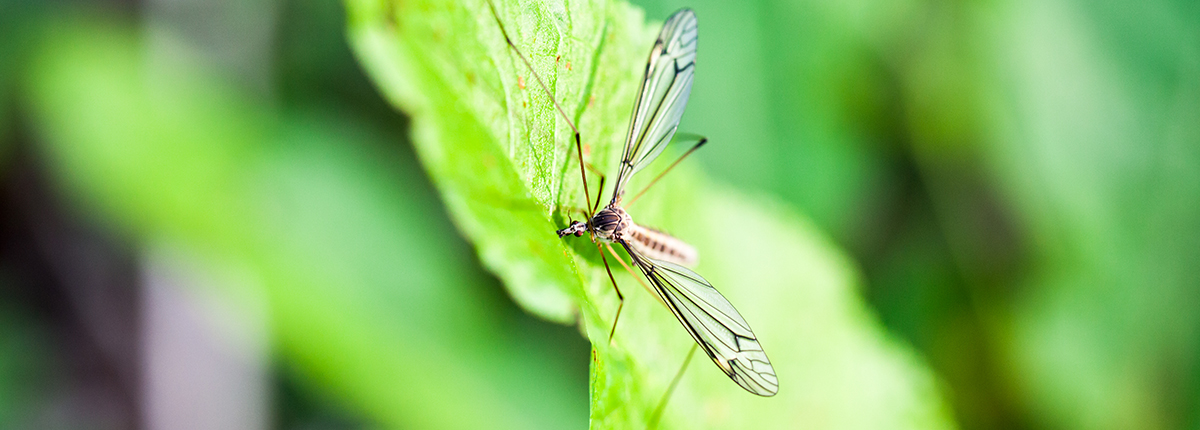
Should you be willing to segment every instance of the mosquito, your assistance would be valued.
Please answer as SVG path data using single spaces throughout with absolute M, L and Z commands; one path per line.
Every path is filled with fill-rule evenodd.
M 751 328 L 730 302 L 702 277 L 685 266 L 694 265 L 698 256 L 695 249 L 683 241 L 663 232 L 636 224 L 622 205 L 628 181 L 660 155 L 675 135 L 693 84 L 698 35 L 697 18 L 692 10 L 684 8 L 672 14 L 666 21 L 651 50 L 631 117 L 619 170 L 611 199 L 604 208 L 597 211 L 601 199 L 599 193 L 593 206 L 588 186 L 579 131 L 556 100 L 551 97 L 554 106 L 573 131 L 584 189 L 586 221 L 573 221 L 565 228 L 556 231 L 559 237 L 589 235 L 597 247 L 619 301 L 609 338 L 614 335 L 624 300 L 604 254 L 605 249 L 633 275 L 632 270 L 616 252 L 611 244 L 619 244 L 653 287 L 645 285 L 670 311 L 721 371 L 750 393 L 766 397 L 775 395 L 778 390 L 778 380 L 771 364 Z M 541 87 L 550 95 L 549 89 L 508 35 L 491 0 L 488 4 L 508 44 L 527 66 Z M 697 143 L 654 179 L 624 207 L 630 206 L 682 160 L 708 141 L 700 137 Z M 691 358 L 691 352 L 672 384 L 672 390 Z M 604 187 L 604 175 L 597 171 L 600 178 L 600 194 Z

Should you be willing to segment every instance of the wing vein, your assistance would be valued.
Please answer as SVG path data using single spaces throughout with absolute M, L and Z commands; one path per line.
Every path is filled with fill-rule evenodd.
M 764 396 L 774 395 L 778 389 L 778 382 L 771 364 L 752 330 L 733 306 L 709 283 L 702 277 L 689 269 L 669 262 L 657 260 L 641 254 L 627 242 L 620 240 L 621 244 L 652 285 L 654 290 L 685 329 L 722 371 L 740 386 L 752 393 Z
M 696 48 L 698 44 L 698 29 L 695 15 L 691 10 L 683 9 L 669 17 L 652 48 L 631 116 L 618 177 L 614 187 L 612 203 L 618 203 L 629 179 L 656 158 L 670 142 L 677 128 L 688 99 L 694 77 L 694 64 Z

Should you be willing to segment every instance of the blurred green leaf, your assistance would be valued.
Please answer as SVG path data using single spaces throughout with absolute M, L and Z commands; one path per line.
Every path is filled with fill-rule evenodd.
M 1200 120 L 1200 29 L 1194 4 L 1124 1 L 1067 1 L 1016 1 L 955 6 L 927 22 L 927 38 L 905 71 L 915 152 L 965 275 L 975 284 L 974 302 L 986 321 L 1012 397 L 1034 423 L 1050 428 L 1101 429 L 1194 427 L 1200 421 L 1194 404 L 1200 393 L 1200 318 L 1199 267 L 1200 233 Z M 964 183 L 976 178 L 998 188 L 996 197 L 982 196 Z M 997 208 L 984 205 L 990 197 L 1000 202 Z M 1015 227 L 996 221 L 1012 217 Z
M 0 58 L 4 59 L 0 63 L 0 157 L 6 157 L 8 151 L 10 123 L 13 116 L 11 112 L 15 101 L 13 95 L 15 84 L 16 69 L 25 56 L 24 47 L 29 31 L 29 23 L 42 12 L 43 6 L 38 3 L 13 0 L 0 0 Z
M 893 85 L 887 67 L 894 53 L 876 46 L 899 41 L 901 30 L 917 9 L 915 1 L 865 2 L 830 0 L 774 0 L 739 2 L 712 0 L 636 0 L 632 3 L 645 6 L 652 16 L 664 16 L 679 7 L 693 7 L 705 25 L 703 53 L 689 107 L 680 129 L 702 133 L 715 143 L 698 154 L 709 173 L 739 186 L 774 193 L 800 209 L 839 243 L 861 253 L 875 243 L 892 214 L 880 208 L 904 191 L 900 159 Z
M 1072 429 L 1175 428 L 1198 425 L 1194 401 L 1200 390 L 1200 316 L 1199 312 L 1200 238 L 1200 108 L 1200 28 L 1195 4 L 1173 5 L 1168 2 L 1017 2 L 1005 9 L 998 27 L 1010 31 L 988 34 L 1010 48 L 994 51 L 1001 71 L 1007 78 L 1001 88 L 1014 113 L 1001 117 L 998 136 L 986 147 L 996 162 L 998 176 L 1033 239 L 1032 251 L 1042 263 L 1027 281 L 1031 293 L 1015 303 L 1011 350 L 1013 363 L 1029 385 L 1029 408 L 1051 425 Z
M 627 301 L 613 343 L 606 341 L 617 302 L 594 246 L 583 239 L 562 241 L 552 231 L 565 225 L 570 208 L 584 203 L 570 131 L 518 57 L 508 48 L 485 2 L 388 1 L 350 0 L 350 36 L 360 58 L 382 91 L 412 118 L 414 144 L 459 228 L 476 246 L 485 265 L 501 277 L 517 301 L 532 312 L 563 322 L 577 312 L 594 347 L 591 388 L 592 428 L 643 428 L 692 342 L 672 316 L 648 294 L 632 292 L 639 283 L 617 265 L 615 274 Z M 807 222 L 767 199 L 748 197 L 707 181 L 694 167 L 684 165 L 631 210 L 639 222 L 668 229 L 693 243 L 703 254 L 698 269 L 735 304 L 755 328 L 779 374 L 781 389 L 777 398 L 761 399 L 742 391 L 704 358 L 696 358 L 665 411 L 662 428 L 947 428 L 952 426 L 933 376 L 907 350 L 888 339 L 860 300 L 854 266 Z M 507 30 L 583 133 L 586 155 L 601 171 L 612 171 L 619 153 L 637 81 L 658 25 L 644 25 L 641 11 L 621 2 L 573 2 L 569 4 L 511 1 L 496 4 Z M 655 173 L 647 172 L 630 186 L 636 189 Z
M 47 369 L 52 356 L 45 341 L 44 327 L 40 327 L 20 309 L 5 303 L 0 305 L 0 422 L 7 426 L 20 427 L 28 427 L 37 422 L 38 416 L 39 397 L 45 396 L 52 378 Z M 0 281 L 6 284 L 14 281 L 8 273 L 1 273 Z
M 384 146 L 369 126 L 328 113 L 275 112 L 252 102 L 236 88 L 214 79 L 201 63 L 178 64 L 152 54 L 154 48 L 128 27 L 90 16 L 48 24 L 25 76 L 34 127 L 51 171 L 82 212 L 110 224 L 148 247 L 183 247 L 219 272 L 233 271 L 249 281 L 240 290 L 229 286 L 220 292 L 235 299 L 264 295 L 269 301 L 273 335 L 284 358 L 339 399 L 390 428 L 568 428 L 583 425 L 585 389 L 566 363 L 585 357 L 566 357 L 511 315 L 500 314 L 484 287 L 490 284 L 442 216 L 436 198 L 423 186 L 419 170 Z

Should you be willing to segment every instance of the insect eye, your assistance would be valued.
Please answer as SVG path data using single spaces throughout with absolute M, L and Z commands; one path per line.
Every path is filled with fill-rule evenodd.
M 583 233 L 583 231 L 577 231 L 573 234 L 577 237 L 581 237 Z

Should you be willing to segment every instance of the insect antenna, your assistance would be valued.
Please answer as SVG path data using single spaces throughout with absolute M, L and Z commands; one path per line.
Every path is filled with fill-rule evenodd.
M 540 86 L 546 93 L 560 115 L 566 122 L 573 132 L 574 139 L 577 153 L 584 190 L 585 204 L 584 208 L 592 208 L 584 167 L 583 155 L 580 132 L 550 91 L 547 86 L 528 60 L 516 46 L 508 34 L 500 18 L 492 0 L 487 0 L 490 9 L 502 33 L 507 44 L 518 56 L 526 66 Z M 593 213 L 589 213 L 589 220 L 594 213 L 593 209 Z
M 627 203 L 623 206 L 627 208 L 631 206 L 649 189 L 654 185 L 684 159 L 705 144 L 709 140 L 705 137 L 699 137 L 699 141 L 674 162 L 665 170 L 659 174 L 647 185 Z

